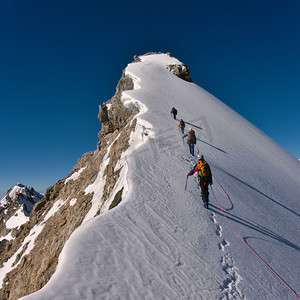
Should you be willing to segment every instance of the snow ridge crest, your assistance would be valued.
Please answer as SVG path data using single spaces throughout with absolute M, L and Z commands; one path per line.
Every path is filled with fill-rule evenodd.
M 134 89 L 133 81 L 124 71 L 117 85 L 115 95 L 109 100 L 99 106 L 98 118 L 102 124 L 102 128 L 98 134 L 99 140 L 96 150 L 85 153 L 77 162 L 70 173 L 47 189 L 43 198 L 31 188 L 18 184 L 9 190 L 7 197 L 1 200 L 0 209 L 5 215 L 7 205 L 18 197 L 17 204 L 26 207 L 26 211 L 32 210 L 29 217 L 25 217 L 21 220 L 17 219 L 22 215 L 16 211 L 8 224 L 11 227 L 18 223 L 12 234 L 5 227 L 0 244 L 0 288 L 0 299 L 16 299 L 36 291 L 47 283 L 57 267 L 59 256 L 66 242 L 75 229 L 79 226 L 119 205 L 128 191 L 126 178 L 127 168 L 127 156 L 131 141 L 135 139 L 132 135 L 140 135 L 140 129 L 136 130 L 137 123 L 136 116 L 140 111 L 136 101 L 132 101 L 126 108 L 121 99 L 124 91 Z M 25 199 L 26 194 L 31 195 L 33 200 L 41 200 L 36 203 Z M 40 284 L 27 284 L 32 282 Z

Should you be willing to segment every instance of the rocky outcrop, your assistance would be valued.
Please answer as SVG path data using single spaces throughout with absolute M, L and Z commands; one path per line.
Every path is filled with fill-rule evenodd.
M 120 129 L 124 127 L 128 122 L 129 116 L 137 114 L 137 108 L 133 111 L 126 108 L 121 101 L 121 95 L 123 91 L 128 90 L 132 90 L 134 86 L 132 81 L 129 77 L 125 75 L 125 70 L 124 68 L 121 79 L 119 81 L 117 86 L 115 95 L 107 102 L 99 105 L 99 109 L 98 118 L 102 124 L 102 128 L 98 135 L 99 139 L 98 146 L 98 151 L 102 148 L 107 144 L 107 140 L 105 137 L 109 134 L 120 131 Z
M 56 268 L 60 252 L 74 230 L 84 221 L 86 216 L 91 210 L 94 193 L 87 193 L 86 188 L 93 184 L 102 169 L 104 185 L 101 199 L 96 199 L 98 210 L 96 214 L 100 214 L 105 209 L 112 209 L 122 201 L 123 187 L 112 197 L 112 193 L 120 175 L 121 168 L 116 170 L 116 166 L 121 156 L 129 146 L 129 139 L 131 132 L 135 130 L 136 123 L 135 116 L 138 111 L 135 107 L 129 109 L 124 106 L 121 100 L 122 91 L 133 89 L 133 82 L 124 72 L 117 86 L 115 95 L 108 101 L 100 105 L 98 117 L 103 126 L 98 135 L 99 139 L 97 150 L 86 153 L 79 159 L 69 175 L 57 182 L 46 190 L 44 198 L 34 206 L 28 222 L 22 225 L 14 235 L 14 239 L 9 241 L 5 240 L 0 242 L 1 263 L 7 262 L 15 254 L 11 269 L 4 279 L 0 295 L 0 299 L 4 300 L 8 299 L 12 300 L 39 290 L 47 283 Z M 25 252 L 29 247 L 35 245 L 29 253 Z M 104 163 L 103 158 L 110 159 L 108 164 Z M 111 203 L 105 204 L 110 199 Z M 40 234 L 36 235 L 39 230 Z
M 180 64 L 176 64 L 168 65 L 167 68 L 170 71 L 175 75 L 180 78 L 188 82 L 193 82 L 189 74 L 190 74 L 190 70 L 189 69 L 185 64 L 181 63 Z M 149 52 L 143 55 L 142 56 L 144 56 L 156 54 L 162 54 L 162 52 Z M 136 55 L 134 57 L 134 62 L 140 62 L 141 60 L 140 56 Z M 166 54 L 171 57 L 172 57 L 172 53 L 168 52 Z
M 134 85 L 130 77 L 126 76 L 124 70 L 117 86 L 115 95 L 109 100 L 99 106 L 98 117 L 103 126 L 98 134 L 99 140 L 96 150 L 84 154 L 77 162 L 70 173 L 64 178 L 58 181 L 46 190 L 44 197 L 34 205 L 27 222 L 12 230 L 10 239 L 0 239 L 0 268 L 5 263 L 11 267 L 4 280 L 0 294 L 0 300 L 14 300 L 38 290 L 46 284 L 56 269 L 58 258 L 66 242 L 76 228 L 89 219 L 101 213 L 114 208 L 122 202 L 124 188 L 121 184 L 122 166 L 119 162 L 123 153 L 128 149 L 130 136 L 136 129 L 136 115 L 139 109 L 133 104 L 125 107 L 122 102 L 122 92 L 133 89 Z M 169 66 L 169 70 L 184 80 L 188 80 L 188 69 L 181 63 L 180 65 Z M 8 231 L 3 227 L 2 234 L 7 235 Z M 138 62 L 141 57 L 135 56 L 134 60 Z M 95 193 L 95 189 L 101 189 L 101 193 Z M 12 211 L 11 217 L 16 211 Z M 2 226 L 0 222 L 0 231 Z
M 168 70 L 169 70 L 177 76 L 182 79 L 189 82 L 192 82 L 192 80 L 189 75 L 190 73 L 189 69 L 186 65 L 182 64 L 175 64 L 173 65 L 169 65 L 167 66 Z

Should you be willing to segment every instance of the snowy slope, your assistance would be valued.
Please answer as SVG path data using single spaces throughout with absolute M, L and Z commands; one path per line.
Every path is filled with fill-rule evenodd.
M 11 212 L 11 210 L 15 210 L 17 209 L 9 219 L 3 217 L 2 220 L 5 224 L 5 227 L 9 229 L 19 228 L 22 224 L 26 223 L 29 219 L 29 215 L 35 203 L 42 199 L 43 195 L 35 191 L 33 187 L 25 186 L 20 183 L 18 183 L 11 188 L 10 188 L 6 195 L 0 201 L 0 215 L 5 216 Z M 5 238 L 0 236 L 0 241 Z
M 74 232 L 62 252 L 57 270 L 47 285 L 38 292 L 21 299 L 297 299 L 300 294 L 300 162 L 250 123 L 217 99 L 195 84 L 183 81 L 167 70 L 166 65 L 181 63 L 174 58 L 161 54 L 141 57 L 142 62 L 129 64 L 125 72 L 135 80 L 135 90 L 123 92 L 123 100 L 126 105 L 139 104 L 144 113 L 139 114 L 137 129 L 132 135 L 130 148 L 123 157 L 127 164 L 126 186 L 125 200 L 116 208 L 85 223 Z M 178 109 L 178 118 L 183 118 L 189 127 L 194 128 L 198 139 L 196 152 L 203 154 L 211 166 L 213 174 L 230 197 L 232 206 L 221 187 L 214 180 L 213 189 L 216 199 L 210 189 L 211 210 L 205 210 L 202 205 L 196 177 L 189 177 L 187 191 L 184 190 L 186 175 L 194 163 L 175 121 L 169 113 L 173 105 Z

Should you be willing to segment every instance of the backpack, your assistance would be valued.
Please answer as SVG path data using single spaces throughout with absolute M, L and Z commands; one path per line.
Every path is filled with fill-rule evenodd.
M 198 169 L 198 173 L 199 177 L 201 177 L 205 179 L 209 179 L 211 175 L 210 169 L 206 161 L 204 160 L 199 160 L 197 163 Z
M 172 109 L 172 113 L 177 114 L 177 110 L 173 107 Z
M 188 140 L 194 143 L 195 143 L 195 139 L 196 141 L 195 136 L 195 132 L 192 130 L 191 129 L 188 133 Z

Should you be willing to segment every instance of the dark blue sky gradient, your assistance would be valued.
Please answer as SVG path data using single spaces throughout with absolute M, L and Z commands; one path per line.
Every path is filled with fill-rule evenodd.
M 112 1 L 2 0 L 0 4 L 0 88 L 1 110 L 0 127 L 1 149 L 0 193 L 4 192 L 18 181 L 42 191 L 67 174 L 83 153 L 96 149 L 97 135 L 101 125 L 97 118 L 99 104 L 111 98 L 124 67 L 133 60 L 134 55 L 154 51 L 169 52 L 189 66 L 193 80 L 250 121 L 295 156 L 300 159 L 299 119 L 300 103 L 300 0 L 276 1 L 236 1 Z

